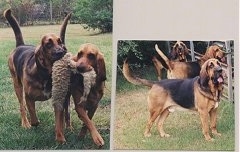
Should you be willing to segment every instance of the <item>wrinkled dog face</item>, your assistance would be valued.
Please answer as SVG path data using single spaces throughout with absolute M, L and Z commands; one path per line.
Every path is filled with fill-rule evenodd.
M 173 50 L 172 55 L 173 59 L 177 59 L 179 61 L 183 61 L 183 62 L 187 61 L 186 57 L 189 52 L 188 49 L 184 43 L 180 41 L 177 41 L 173 47 Z
M 215 54 L 215 58 L 219 60 L 221 62 L 226 63 L 226 59 L 225 55 L 226 55 L 221 49 L 217 49 Z
M 207 61 L 207 69 L 206 69 L 210 79 L 212 80 L 213 84 L 217 85 L 220 84 L 224 83 L 223 72 L 221 65 L 219 61 L 215 59 L 211 59 Z
M 42 39 L 42 45 L 41 43 L 44 53 L 45 55 L 46 53 L 46 58 L 52 62 L 52 63 L 57 60 L 58 60 L 64 56 L 66 54 L 67 50 L 65 46 L 62 42 L 60 38 L 54 34 L 49 34 L 45 35 Z
M 92 70 L 93 67 L 95 69 L 97 65 L 97 60 L 99 52 L 99 50 L 95 45 L 91 44 L 85 44 L 81 46 L 78 53 L 76 57 L 74 59 L 76 63 L 77 61 L 77 68 L 80 73 L 88 72 L 88 71 Z

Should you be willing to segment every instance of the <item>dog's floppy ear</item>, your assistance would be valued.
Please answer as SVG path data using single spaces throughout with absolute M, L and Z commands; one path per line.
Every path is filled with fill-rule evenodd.
M 97 56 L 97 68 L 96 73 L 97 71 L 97 80 L 101 82 L 101 81 L 105 81 L 106 79 L 106 71 L 104 57 L 102 53 L 101 55 L 100 51 Z
M 183 43 L 182 44 L 184 48 L 184 55 L 188 55 L 190 51 L 190 49 L 188 49 L 186 45 Z
M 208 61 L 209 63 L 208 59 L 202 66 L 201 68 L 200 75 L 200 82 L 199 82 L 201 87 L 206 88 L 208 87 L 209 78 L 208 73 Z
M 216 52 L 220 51 L 219 50 L 219 47 L 217 46 L 210 46 L 207 50 L 206 52 L 208 56 L 208 57 L 213 58 L 217 57 L 216 56 Z
M 36 47 L 35 52 L 35 58 L 38 59 L 41 64 L 43 64 L 44 57 L 43 54 L 43 49 L 42 45 L 40 45 Z

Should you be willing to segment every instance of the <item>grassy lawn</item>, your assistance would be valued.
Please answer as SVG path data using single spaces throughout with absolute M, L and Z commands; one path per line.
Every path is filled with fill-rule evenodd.
M 149 88 L 141 86 L 136 86 L 126 81 L 121 75 L 117 75 L 117 85 L 116 98 L 114 107 L 115 115 L 114 124 L 113 145 L 114 149 L 128 149 L 151 150 L 178 150 L 217 151 L 233 151 L 235 148 L 235 135 L 234 104 L 230 103 L 227 101 L 221 101 L 218 111 L 218 121 L 217 125 L 218 131 L 223 135 L 220 137 L 214 137 L 215 140 L 212 142 L 208 142 L 204 139 L 201 128 L 201 124 L 199 116 L 197 112 L 189 111 L 176 111 L 170 114 L 166 120 L 164 126 L 165 132 L 171 135 L 169 138 L 161 138 L 157 130 L 156 122 L 152 128 L 152 136 L 147 138 L 146 139 L 143 135 L 149 114 L 147 104 L 147 95 Z M 153 68 L 151 68 L 141 70 L 143 71 L 148 71 L 148 75 L 142 73 L 139 77 L 145 78 L 149 79 L 149 76 L 156 80 Z
M 65 129 L 65 136 L 67 143 L 62 145 L 57 143 L 55 140 L 54 125 L 54 114 L 52 104 L 50 100 L 43 102 L 36 102 L 37 115 L 41 122 L 38 127 L 33 127 L 30 129 L 25 129 L 20 126 L 20 119 L 19 104 L 13 88 L 12 82 L 8 68 L 7 63 L 8 56 L 15 46 L 15 41 L 13 32 L 11 28 L 1 28 L 0 31 L 0 101 L 0 112 L 1 110 L 0 119 L 0 150 L 8 150 L 15 149 L 13 150 L 34 149 L 53 149 L 96 149 L 98 148 L 93 142 L 89 132 L 84 139 L 79 139 L 78 136 L 82 123 L 77 116 L 76 111 L 75 113 L 73 102 L 71 105 L 71 117 L 74 130 L 72 131 Z M 93 119 L 95 124 L 105 141 L 104 149 L 110 149 L 110 120 L 111 84 L 112 38 L 112 34 L 97 34 L 97 31 L 86 31 L 79 25 L 68 25 L 66 35 L 66 45 L 69 51 L 75 54 L 81 44 L 89 42 L 97 45 L 105 56 L 106 67 L 107 69 L 107 77 L 105 93 L 104 97 L 102 99 Z M 26 44 L 39 45 L 42 34 L 50 32 L 58 34 L 60 30 L 60 25 L 54 25 L 50 26 L 21 27 L 23 35 Z

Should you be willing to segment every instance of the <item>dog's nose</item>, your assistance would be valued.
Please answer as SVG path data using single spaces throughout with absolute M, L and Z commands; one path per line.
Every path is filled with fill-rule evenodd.
M 77 71 L 81 73 L 85 71 L 86 68 L 84 67 L 86 66 L 80 65 L 77 66 Z
M 91 67 L 84 64 L 79 64 L 77 67 L 77 71 L 81 73 L 87 72 L 91 70 L 92 68 Z
M 64 51 L 58 51 L 60 52 L 56 52 L 56 54 L 58 57 L 62 57 L 67 53 Z

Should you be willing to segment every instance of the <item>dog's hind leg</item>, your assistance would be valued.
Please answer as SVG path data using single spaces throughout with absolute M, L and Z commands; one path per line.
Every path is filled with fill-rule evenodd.
M 150 110 L 150 116 L 148 120 L 144 134 L 145 137 L 150 137 L 151 135 L 150 131 L 152 126 L 156 119 L 159 115 L 159 111 L 157 110 L 156 112 L 155 110 L 153 111 Z
M 170 135 L 165 133 L 163 128 L 163 124 L 166 119 L 168 116 L 170 112 L 169 112 L 168 108 L 164 110 L 160 115 L 158 121 L 158 130 L 160 134 L 161 137 L 170 137 Z
M 157 74 L 158 80 L 161 80 L 162 78 L 162 72 L 163 66 L 159 60 L 158 62 L 158 60 L 154 55 L 152 59 L 152 60 L 154 64 L 155 69 Z

